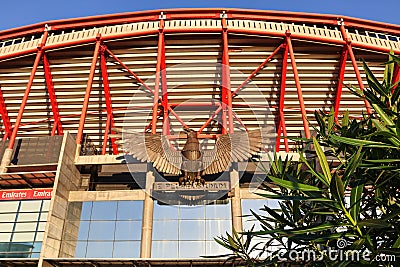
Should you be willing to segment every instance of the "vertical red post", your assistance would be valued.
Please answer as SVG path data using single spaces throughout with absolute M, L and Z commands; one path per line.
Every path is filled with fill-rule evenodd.
M 284 135 L 286 135 L 286 128 L 283 109 L 284 109 L 284 100 L 286 85 L 288 59 L 288 55 L 289 49 L 286 41 L 284 48 L 282 60 L 282 62 L 280 92 L 279 101 L 278 114 L 277 129 L 276 150 L 278 153 L 280 150 L 280 146 L 281 140 L 280 138 L 283 130 Z M 284 139 L 285 147 L 285 152 L 289 152 L 288 142 L 287 138 Z
M 114 118 L 112 108 L 111 92 L 110 90 L 108 73 L 107 62 L 105 54 L 105 45 L 101 45 L 100 59 L 100 63 L 102 78 L 104 94 L 106 104 L 107 118 L 106 126 L 104 132 L 104 138 L 103 145 L 102 154 L 105 155 L 108 141 L 108 135 L 112 128 L 114 128 Z M 118 147 L 115 143 L 115 138 L 112 138 L 111 141 L 113 153 L 114 155 L 118 154 Z
M 157 120 L 159 104 L 159 92 L 160 88 L 161 72 L 162 60 L 163 50 L 164 20 L 160 18 L 160 25 L 158 37 L 158 44 L 156 70 L 155 84 L 154 97 L 153 103 L 151 129 L 151 133 L 155 134 L 157 129 Z
M 334 117 L 336 121 L 338 118 L 339 111 L 341 98 L 344 79 L 345 70 L 348 56 L 348 51 L 347 46 L 346 46 L 342 48 L 341 56 L 339 64 L 339 70 L 337 84 L 335 99 L 334 108 Z
M 223 91 L 222 98 L 222 102 L 226 105 L 223 109 L 227 109 L 228 123 L 229 134 L 234 132 L 233 116 L 232 105 L 232 95 L 230 77 L 230 70 L 229 53 L 228 32 L 226 19 L 224 16 L 222 19 L 222 40 L 223 44 L 222 59 L 222 93 Z M 222 119 L 226 122 L 226 117 Z M 227 116 L 224 113 L 223 116 Z
M 100 48 L 101 40 L 101 36 L 99 35 L 96 42 L 93 56 L 89 75 L 86 89 L 80 118 L 79 126 L 76 139 L 76 143 L 79 145 L 81 144 L 83 136 L 83 131 L 86 117 L 88 108 L 89 100 L 93 82 L 94 77 Z
M 0 111 L 3 124 L 5 133 L 3 137 L 3 140 L 6 140 L 9 136 L 11 132 L 11 125 L 10 121 L 6 107 L 4 98 L 1 86 L 0 87 Z
M 10 139 L 8 146 L 9 149 L 12 149 L 14 145 L 22 118 L 24 110 L 26 106 L 28 98 L 33 82 L 38 66 L 42 57 L 43 52 L 42 48 L 45 44 L 47 40 L 48 35 L 48 31 L 49 30 L 45 29 L 43 34 L 41 43 L 38 48 L 38 50 L 31 72 L 25 91 L 24 95 L 22 99 L 20 107 L 14 126 Z
M 43 53 L 43 64 L 46 83 L 48 93 L 52 109 L 54 124 L 57 130 L 58 134 L 59 135 L 63 135 L 63 131 L 62 127 L 61 118 L 59 112 L 58 105 L 55 93 L 53 80 L 52 77 L 50 65 L 48 58 L 46 54 L 47 53 Z M 52 136 L 54 136 L 56 131 L 52 131 Z
M 302 93 L 299 76 L 295 59 L 292 45 L 289 31 L 287 34 L 287 43 L 289 50 L 291 62 L 292 67 L 296 86 L 302 116 L 303 124 L 305 132 L 305 136 L 306 138 L 310 138 L 311 136 L 307 119 L 306 108 L 305 110 L 305 105 Z
M 361 77 L 360 71 L 359 71 L 356 59 L 351 45 L 351 40 L 348 38 L 346 30 L 343 23 L 340 25 L 340 29 L 345 42 L 346 42 L 346 44 L 349 56 L 351 60 L 354 71 L 356 75 L 357 81 L 359 86 L 362 91 L 364 90 L 364 86 L 363 81 Z M 367 100 L 364 100 L 365 105 L 367 110 L 367 112 L 370 116 L 372 114 L 372 110 L 371 106 Z
M 170 135 L 170 129 L 169 112 L 168 91 L 167 81 L 166 68 L 166 61 L 165 40 L 165 35 L 163 31 L 159 36 L 159 38 L 163 39 L 161 41 L 162 46 L 161 53 L 162 51 L 161 58 L 161 66 L 160 64 L 161 72 L 161 79 L 162 95 L 163 117 L 163 134 L 166 135 Z M 161 26 L 163 27 L 163 23 Z

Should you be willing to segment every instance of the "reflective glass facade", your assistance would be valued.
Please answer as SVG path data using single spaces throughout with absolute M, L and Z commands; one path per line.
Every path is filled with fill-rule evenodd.
M 23 201 L 4 201 L 0 203 L 0 258 L 39 258 L 42 245 L 43 237 L 49 210 L 50 200 L 25 200 Z
M 222 204 L 194 206 L 178 206 L 162 205 L 155 203 L 154 207 L 153 228 L 152 258 L 194 258 L 206 255 L 217 255 L 226 253 L 223 247 L 218 245 L 214 240 L 215 237 L 230 232 L 232 227 L 230 203 L 226 204 Z
M 140 255 L 140 244 L 142 223 L 143 201 L 107 201 L 103 202 L 82 202 L 82 207 L 80 219 L 77 223 L 79 229 L 76 247 L 75 257 L 80 258 L 138 258 Z

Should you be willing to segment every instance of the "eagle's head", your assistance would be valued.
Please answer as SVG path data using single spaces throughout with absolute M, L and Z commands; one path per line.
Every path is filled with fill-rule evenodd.
M 190 127 L 186 127 L 185 126 L 184 131 L 187 133 L 188 137 L 193 138 L 197 138 L 197 132 L 192 129 L 188 128 Z

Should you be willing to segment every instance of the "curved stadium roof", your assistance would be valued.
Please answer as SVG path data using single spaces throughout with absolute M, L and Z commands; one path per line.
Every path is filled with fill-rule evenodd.
M 118 153 L 106 135 L 112 127 L 123 127 L 126 108 L 138 111 L 129 124 L 135 130 L 169 131 L 173 135 L 178 134 L 184 124 L 203 132 L 204 138 L 220 133 L 221 127 L 212 123 L 212 119 L 220 118 L 223 124 L 242 124 L 249 128 L 258 127 L 253 110 L 271 110 L 267 123 L 275 126 L 279 135 L 309 136 L 308 119 L 314 124 L 311 114 L 318 108 L 327 112 L 333 107 L 337 115 L 347 110 L 355 117 L 370 111 L 362 100 L 352 95 L 344 84 L 353 84 L 361 88 L 367 86 L 362 68 L 361 60 L 365 60 L 379 77 L 383 75 L 383 65 L 390 50 L 400 55 L 400 26 L 341 16 L 286 12 L 227 9 L 178 9 L 128 13 L 45 22 L 0 32 L 1 133 L 4 139 L 10 138 L 61 134 L 66 131 L 77 134 L 78 144 L 82 133 L 88 135 L 102 153 Z M 281 141 L 278 147 L 289 152 L 295 144 Z M 163 114 L 169 114 L 171 129 L 163 129 Z M 177 112 L 177 107 L 192 107 L 192 112 Z M 233 114 L 220 108 L 221 104 L 232 107 Z M 193 114 L 195 105 L 208 107 Z M 230 66 L 230 70 L 220 66 L 219 64 Z

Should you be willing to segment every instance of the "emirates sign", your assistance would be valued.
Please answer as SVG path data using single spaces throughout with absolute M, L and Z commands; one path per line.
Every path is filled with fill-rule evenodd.
M 52 195 L 52 189 L 31 189 L 29 190 L 0 190 L 0 201 L 7 200 L 25 200 L 44 199 L 51 199 Z

